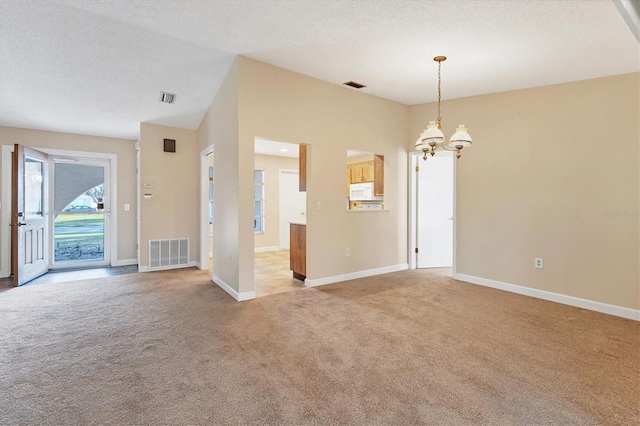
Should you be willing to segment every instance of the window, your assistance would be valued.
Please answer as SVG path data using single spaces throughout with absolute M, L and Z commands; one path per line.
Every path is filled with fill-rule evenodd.
M 264 231 L 264 170 L 254 170 L 254 232 L 258 233 Z

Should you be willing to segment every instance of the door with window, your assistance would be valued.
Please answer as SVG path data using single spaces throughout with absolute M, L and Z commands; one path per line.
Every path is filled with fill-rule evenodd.
M 15 285 L 22 285 L 39 276 L 45 274 L 48 270 L 48 253 L 47 249 L 48 231 L 48 158 L 47 154 L 16 144 L 14 148 L 12 163 L 12 220 L 11 224 L 12 232 L 12 269 Z
M 61 268 L 106 265 L 110 263 L 110 252 L 109 229 L 110 210 L 109 161 L 73 159 L 69 158 L 53 158 L 53 209 L 52 268 Z

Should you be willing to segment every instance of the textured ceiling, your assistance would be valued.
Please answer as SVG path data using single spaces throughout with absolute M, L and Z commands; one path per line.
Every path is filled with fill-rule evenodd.
M 610 0 L 562 0 L 382 1 L 349 0 L 339 1 L 307 0 L 170 1 L 54 1 L 0 0 L 0 125 L 137 139 L 140 121 L 196 129 L 236 55 L 243 55 L 337 84 L 353 79 L 369 86 L 361 91 L 405 104 L 435 101 L 437 65 L 431 59 L 438 54 L 449 56 L 442 69 L 443 99 L 448 99 L 640 71 L 640 48 L 633 34 Z M 169 105 L 158 102 L 161 90 L 178 94 L 176 104 Z

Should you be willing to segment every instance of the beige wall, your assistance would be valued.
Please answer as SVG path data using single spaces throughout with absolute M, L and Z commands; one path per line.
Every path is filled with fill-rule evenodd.
M 457 124 L 466 123 L 474 140 L 474 146 L 464 150 L 457 169 L 457 273 L 465 274 L 635 309 L 639 309 L 639 208 L 640 74 L 631 74 L 448 101 L 442 104 L 443 129 L 447 135 L 452 134 Z M 421 130 L 436 114 L 435 103 L 410 107 L 410 149 Z M 612 217 L 606 215 L 607 210 L 631 212 L 630 216 Z M 544 257 L 544 269 L 534 269 L 534 257 Z
M 265 170 L 265 220 L 266 224 L 264 233 L 255 233 L 254 242 L 255 248 L 279 246 L 279 187 L 280 169 L 298 170 L 299 166 L 298 159 L 294 158 L 255 154 L 255 170 Z
M 239 57 L 239 148 L 237 164 L 239 176 L 240 266 L 247 274 L 239 280 L 240 292 L 253 291 L 253 208 L 252 202 L 254 137 L 287 142 L 310 144 L 307 202 L 313 209 L 307 207 L 307 277 L 313 279 L 407 263 L 407 171 L 408 107 L 389 101 L 243 57 Z M 390 207 L 390 212 L 350 213 L 346 211 L 345 196 L 345 156 L 348 149 L 374 152 L 385 156 L 385 199 Z M 344 256 L 346 247 L 351 248 L 351 257 Z M 315 208 L 317 202 L 321 202 L 321 210 Z
M 140 234 L 140 267 L 149 267 L 148 255 L 149 239 L 190 238 L 190 262 L 199 259 L 199 208 L 197 192 L 199 177 L 199 167 L 196 138 L 196 131 L 144 123 L 140 124 L 140 166 L 141 194 L 152 192 L 153 199 L 141 199 Z M 176 140 L 176 153 L 163 152 L 164 138 Z M 144 188 L 144 183 L 152 183 L 153 189 Z
M 230 69 L 222 85 L 204 118 L 197 132 L 197 156 L 210 145 L 214 146 L 214 242 L 214 264 L 213 271 L 216 276 L 237 291 L 241 273 L 238 252 L 239 229 L 238 208 L 239 197 L 238 174 L 238 73 L 236 60 Z M 242 273 L 253 275 L 253 268 L 251 264 L 250 270 Z
M 0 127 L 0 145 L 12 145 L 16 143 L 31 147 L 38 148 L 117 154 L 117 190 L 118 228 L 117 232 L 118 246 L 118 258 L 111 261 L 136 259 L 136 158 L 135 141 L 129 140 L 35 130 L 9 127 Z M 131 211 L 123 211 L 123 204 L 131 204 Z M 0 229 L 0 238 L 4 230 L 9 228 L 3 225 Z M 3 208 L 10 208 L 10 206 L 3 206 Z

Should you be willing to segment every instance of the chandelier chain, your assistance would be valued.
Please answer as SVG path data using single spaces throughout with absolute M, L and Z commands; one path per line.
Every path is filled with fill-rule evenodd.
M 438 63 L 438 112 L 437 119 L 438 127 L 440 130 L 441 126 L 441 67 L 442 63 L 440 60 Z

